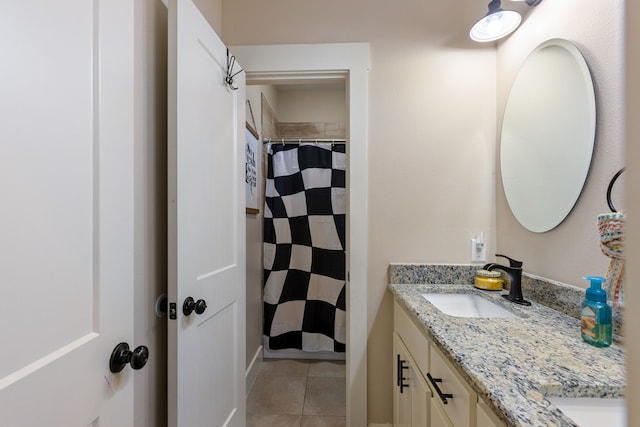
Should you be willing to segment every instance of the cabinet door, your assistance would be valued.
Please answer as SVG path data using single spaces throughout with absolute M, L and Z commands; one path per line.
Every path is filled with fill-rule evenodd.
M 393 395 L 394 403 L 394 427 L 407 427 L 411 426 L 411 412 L 412 398 L 411 393 L 413 389 L 410 384 L 411 370 L 408 352 L 398 335 L 394 332 L 393 341 L 393 349 L 394 371 L 393 369 L 394 391 Z M 406 385 L 401 388 L 400 384 Z
M 413 389 L 411 393 L 411 425 L 415 427 L 425 427 L 429 425 L 429 417 L 431 393 L 426 381 L 418 369 L 413 369 L 415 365 L 411 365 L 410 369 Z
M 399 335 L 394 332 L 394 427 L 402 426 L 423 427 L 429 426 L 429 401 L 431 397 L 431 393 L 426 381 L 418 370 L 414 361 Z
M 430 414 L 430 427 L 453 427 L 449 420 L 445 414 L 441 405 L 436 399 L 440 399 L 436 396 L 431 399 Z
M 482 399 L 478 399 L 477 408 L 477 427 L 505 427 L 505 425 L 493 412 L 489 407 Z
M 475 393 L 471 388 L 457 373 L 455 368 L 449 363 L 444 355 L 432 344 L 430 347 L 430 374 L 433 381 L 431 385 L 435 392 L 434 397 L 439 400 L 438 404 L 454 426 L 458 427 L 474 427 L 476 418 L 476 405 L 477 397 Z M 439 389 L 443 396 L 441 399 L 436 391 Z
M 413 365 L 423 374 L 427 372 L 429 368 L 429 341 L 412 320 L 405 310 L 395 301 L 394 308 L 394 331 L 400 336 L 405 347 L 414 360 Z

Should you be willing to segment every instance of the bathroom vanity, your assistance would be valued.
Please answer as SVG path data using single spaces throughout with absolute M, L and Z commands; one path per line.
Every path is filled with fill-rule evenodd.
M 529 308 L 513 304 L 500 297 L 503 292 L 478 290 L 469 284 L 403 284 L 393 283 L 388 286 L 394 297 L 394 425 L 465 427 L 530 426 L 576 426 L 575 422 L 546 399 L 554 397 L 583 397 L 611 399 L 624 397 L 625 377 L 623 348 L 617 343 L 607 348 L 595 348 L 581 341 L 579 320 L 534 301 Z M 461 294 L 474 295 L 513 315 L 496 317 L 490 312 L 477 316 L 473 314 L 452 315 L 446 313 L 425 298 L 423 294 Z M 465 282 L 464 278 L 451 282 Z
M 437 427 L 460 426 L 497 427 L 506 425 L 493 412 L 446 358 L 435 343 L 419 330 L 397 301 L 394 305 L 394 333 L 393 342 L 395 359 L 394 366 L 396 385 L 394 392 L 394 426 L 428 426 Z

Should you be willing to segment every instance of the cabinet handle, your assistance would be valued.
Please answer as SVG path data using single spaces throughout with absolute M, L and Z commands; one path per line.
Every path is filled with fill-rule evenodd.
M 437 384 L 442 382 L 442 379 L 437 378 L 433 378 L 430 374 L 431 373 L 427 373 L 427 376 L 429 380 L 439 396 L 443 403 L 444 404 L 448 404 L 447 398 L 453 398 L 453 395 L 448 393 L 444 393 L 442 392 Z
M 399 354 L 397 354 L 397 386 L 400 387 L 400 393 L 403 393 L 403 388 L 408 387 L 410 386 L 408 384 L 404 384 L 404 380 L 406 379 L 403 375 L 403 371 L 404 369 L 408 369 L 408 366 L 404 366 L 405 361 L 401 359 Z

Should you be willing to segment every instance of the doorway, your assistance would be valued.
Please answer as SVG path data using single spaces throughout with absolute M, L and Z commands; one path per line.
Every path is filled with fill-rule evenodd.
M 369 63 L 369 45 L 364 43 L 350 44 L 242 46 L 229 47 L 246 72 L 247 84 L 275 84 L 295 80 L 300 84 L 323 81 L 343 81 L 347 98 L 347 186 L 349 190 L 347 196 L 346 240 L 347 244 L 347 274 L 346 297 L 348 307 L 347 314 L 346 377 L 346 412 L 347 426 L 366 425 L 366 340 L 368 328 L 366 311 L 367 255 L 367 192 L 366 187 L 367 165 L 367 78 Z M 252 366 L 259 355 L 248 350 L 248 366 Z M 251 303 L 248 295 L 247 303 Z
M 276 422 L 283 426 L 318 425 L 346 426 L 345 348 L 346 340 L 345 296 L 346 263 L 345 229 L 346 207 L 346 103 L 345 78 L 302 83 L 293 80 L 274 84 L 247 85 L 247 127 L 255 128 L 262 146 L 257 149 L 259 209 L 247 213 L 247 332 L 247 354 L 255 356 L 249 363 L 251 375 L 247 382 L 247 426 Z
M 248 124 L 256 114 L 259 118 L 256 124 L 262 143 L 259 158 L 262 172 L 258 192 L 266 200 L 257 216 L 262 226 L 263 235 L 248 230 L 246 243 L 257 246 L 254 241 L 262 239 L 262 257 L 252 256 L 246 261 L 257 264 L 247 269 L 255 273 L 248 280 L 247 292 L 262 292 L 263 306 L 248 307 L 252 311 L 264 311 L 254 325 L 247 325 L 248 334 L 264 330 L 264 358 L 331 359 L 345 360 L 346 331 L 345 306 L 346 257 L 345 230 L 346 206 L 346 96 L 344 79 L 301 83 L 293 81 L 271 85 L 247 85 L 247 103 L 259 101 L 258 108 L 249 108 Z M 247 342 L 247 348 L 258 348 L 262 337 Z

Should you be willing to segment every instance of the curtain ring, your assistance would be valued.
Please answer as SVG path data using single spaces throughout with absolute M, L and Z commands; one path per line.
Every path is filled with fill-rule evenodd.
M 612 213 L 613 212 L 617 212 L 617 211 L 613 205 L 611 199 L 611 193 L 613 186 L 620 175 L 624 172 L 625 168 L 626 167 L 623 167 L 614 175 L 609 184 L 607 190 L 606 197 L 608 205 Z

